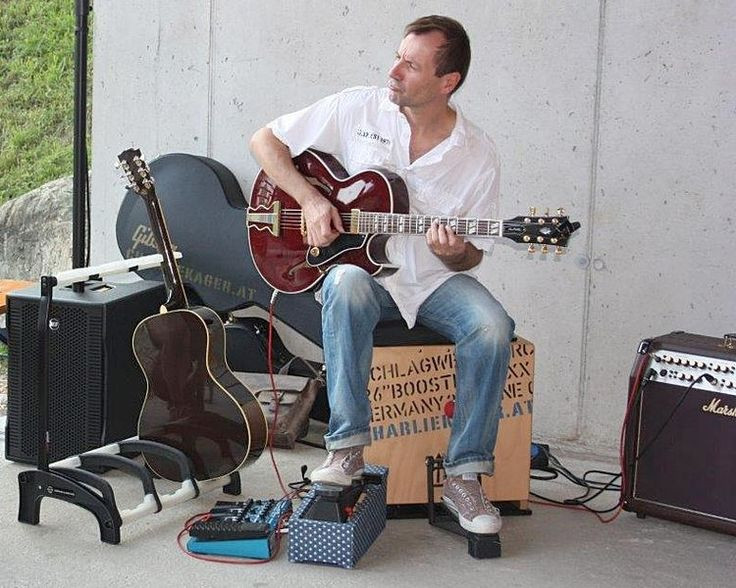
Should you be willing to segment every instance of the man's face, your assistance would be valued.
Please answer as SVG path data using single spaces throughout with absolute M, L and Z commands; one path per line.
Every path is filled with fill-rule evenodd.
M 437 51 L 445 42 L 444 35 L 437 30 L 419 35 L 411 33 L 403 39 L 397 52 L 395 60 L 389 72 L 389 79 L 388 84 L 390 100 L 401 107 L 420 107 L 438 100 L 444 101 L 454 85 L 448 86 L 447 76 L 454 75 L 450 74 L 440 77 L 435 76 L 436 67 L 435 60 Z

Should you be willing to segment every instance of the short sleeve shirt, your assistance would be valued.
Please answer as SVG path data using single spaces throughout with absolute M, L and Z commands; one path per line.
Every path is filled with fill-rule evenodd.
M 457 113 L 455 126 L 449 137 L 414 162 L 410 162 L 409 149 L 411 131 L 408 122 L 398 106 L 389 100 L 387 88 L 357 87 L 324 98 L 302 110 L 279 117 L 268 125 L 276 137 L 290 148 L 293 157 L 311 147 L 331 154 L 337 158 L 351 175 L 372 167 L 382 167 L 395 173 L 403 179 L 408 189 L 411 213 L 416 214 L 457 217 L 492 218 L 497 214 L 499 189 L 499 163 L 495 145 L 488 135 L 465 118 L 454 103 L 449 104 Z M 393 235 L 388 241 L 387 249 L 388 257 L 399 269 L 386 277 L 377 276 L 377 280 L 391 294 L 408 326 L 414 326 L 419 306 L 433 291 L 456 272 L 449 270 L 430 250 L 423 236 Z M 469 241 L 483 251 L 490 251 L 492 240 L 469 236 Z M 477 267 L 465 272 L 475 277 Z

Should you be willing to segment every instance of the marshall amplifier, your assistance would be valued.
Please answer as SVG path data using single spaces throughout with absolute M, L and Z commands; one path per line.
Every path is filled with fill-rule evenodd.
M 164 285 L 158 282 L 140 281 L 124 284 L 89 282 L 83 292 L 76 292 L 70 287 L 54 288 L 50 318 L 48 382 L 50 462 L 132 436 L 136 433 L 138 416 L 145 392 L 145 378 L 132 353 L 132 332 L 140 320 L 157 312 L 165 299 Z M 38 451 L 38 406 L 39 340 L 37 327 L 40 295 L 40 285 L 8 294 L 7 321 L 9 340 L 8 386 L 8 409 L 5 439 L 7 459 L 36 464 Z
M 642 341 L 630 378 L 628 409 L 624 432 L 624 509 L 643 517 L 650 515 L 736 535 L 736 395 L 736 334 L 725 335 L 722 339 L 680 332 Z

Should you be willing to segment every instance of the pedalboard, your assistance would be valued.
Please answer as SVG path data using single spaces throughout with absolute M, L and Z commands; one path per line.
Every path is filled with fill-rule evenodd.
M 283 518 L 292 512 L 292 504 L 290 499 L 250 499 L 238 502 L 218 501 L 210 511 L 208 517 L 194 523 L 189 530 L 190 537 L 187 543 L 187 548 L 191 553 L 210 555 L 238 557 L 256 559 L 269 559 L 274 554 L 275 538 Z

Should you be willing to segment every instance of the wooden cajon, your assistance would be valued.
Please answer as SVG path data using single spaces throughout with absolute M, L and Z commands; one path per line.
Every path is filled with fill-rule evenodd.
M 387 503 L 391 505 L 412 504 L 427 504 L 426 457 L 445 454 L 450 433 L 451 421 L 446 415 L 446 406 L 455 396 L 455 364 L 454 347 L 446 345 L 375 347 L 368 391 L 372 409 L 371 435 L 373 443 L 364 450 L 366 462 L 389 466 Z M 526 509 L 529 494 L 534 362 L 534 345 L 525 339 L 517 338 L 512 344 L 512 353 L 502 403 L 502 414 L 495 451 L 495 474 L 491 477 L 483 476 L 485 490 L 491 500 L 513 502 Z M 439 500 L 441 488 L 436 488 L 435 500 Z

